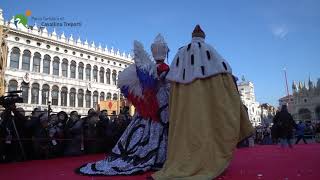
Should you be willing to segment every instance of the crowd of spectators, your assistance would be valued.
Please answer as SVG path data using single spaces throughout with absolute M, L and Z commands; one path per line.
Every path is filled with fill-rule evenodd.
M 80 116 L 77 111 L 73 111 L 68 114 L 62 111 L 58 113 L 49 113 L 46 111 L 41 111 L 37 108 L 34 109 L 30 116 L 25 116 L 25 111 L 21 108 L 15 108 L 14 104 L 13 106 L 1 112 L 0 119 L 0 163 L 39 159 L 46 159 L 65 156 L 74 156 L 83 154 L 98 153 L 108 153 L 118 140 L 130 122 L 131 118 L 127 109 L 123 109 L 119 115 L 113 115 L 109 116 L 107 110 L 97 111 L 90 109 L 85 117 Z

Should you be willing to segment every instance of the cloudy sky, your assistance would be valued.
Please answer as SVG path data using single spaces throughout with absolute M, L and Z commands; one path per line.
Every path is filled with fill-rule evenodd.
M 178 48 L 184 45 L 190 41 L 193 28 L 196 24 L 200 24 L 207 35 L 206 41 L 217 49 L 222 56 L 227 59 L 233 68 L 234 74 L 240 78 L 243 76 L 254 83 L 257 100 L 262 103 L 266 102 L 277 105 L 278 99 L 286 94 L 283 68 L 287 69 L 288 78 L 290 89 L 293 80 L 298 81 L 305 81 L 310 77 L 315 82 L 320 76 L 320 1 L 314 0 L 275 0 L 261 1 L 245 0 L 233 1 L 229 0 L 219 1 L 212 0 L 182 1 L 164 0 L 160 1 L 148 0 L 123 0 L 111 1 L 93 0 L 89 1 L 63 0 L 48 1 L 40 0 L 5 0 L 0 3 L 6 20 L 17 14 L 23 14 L 29 9 L 32 15 L 28 17 L 30 25 L 36 24 L 55 22 L 81 23 L 81 26 L 70 27 L 70 26 L 55 27 L 58 34 L 64 32 L 67 37 L 72 34 L 75 40 L 79 37 L 83 40 L 87 39 L 91 43 L 106 45 L 127 52 L 132 52 L 132 40 L 140 40 L 149 51 L 152 42 L 157 33 L 162 33 L 168 42 L 170 49 L 169 61 L 170 63 Z M 44 20 L 46 18 L 61 18 L 57 20 Z M 53 26 L 47 28 L 52 31 Z M 42 20 L 34 20 L 37 18 Z

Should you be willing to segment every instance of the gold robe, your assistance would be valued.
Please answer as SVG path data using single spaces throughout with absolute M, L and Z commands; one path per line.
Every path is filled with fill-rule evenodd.
M 238 142 L 251 134 L 253 130 L 246 111 L 242 103 L 231 74 L 219 74 L 203 79 L 198 79 L 188 84 L 184 84 L 172 82 L 170 91 L 169 112 L 169 135 L 167 159 L 163 167 L 164 168 L 152 175 L 154 179 L 159 180 L 175 179 L 192 180 L 210 180 L 221 174 L 228 166 L 232 158 L 233 152 Z

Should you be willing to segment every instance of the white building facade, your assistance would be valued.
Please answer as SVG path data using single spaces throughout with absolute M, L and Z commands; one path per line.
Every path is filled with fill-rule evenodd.
M 87 41 L 82 42 L 80 38 L 74 39 L 72 35 L 66 38 L 64 34 L 58 35 L 54 30 L 51 34 L 46 28 L 40 29 L 35 25 L 31 28 L 27 28 L 23 26 L 16 27 L 12 19 L 10 22 L 0 21 L 1 25 L 8 30 L 8 36 L 5 38 L 9 49 L 5 77 L 6 91 L 21 90 L 24 103 L 18 104 L 27 111 L 31 111 L 36 107 L 40 107 L 45 110 L 48 106 L 48 102 L 51 102 L 51 106 L 54 112 L 64 111 L 69 112 L 75 110 L 82 114 L 86 114 L 90 108 L 95 108 L 102 101 L 110 99 L 115 100 L 119 100 L 121 95 L 120 91 L 117 87 L 117 78 L 119 73 L 133 62 L 130 54 L 122 53 L 113 49 L 104 48 L 99 44 L 97 47 L 93 41 L 90 45 Z
M 243 103 L 248 109 L 248 113 L 250 122 L 251 122 L 254 127 L 261 125 L 261 111 L 260 104 L 257 102 L 256 101 L 254 89 L 254 85 L 252 82 L 248 81 L 246 81 L 243 77 L 242 80 L 239 84 L 238 82 L 238 88 L 240 95 L 241 99 Z

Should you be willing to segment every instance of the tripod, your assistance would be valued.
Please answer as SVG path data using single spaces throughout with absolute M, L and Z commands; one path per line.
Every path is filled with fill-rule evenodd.
M 23 145 L 22 144 L 19 133 L 17 129 L 16 124 L 14 118 L 15 120 L 14 116 L 15 117 L 13 112 L 11 108 L 5 107 L 5 111 L 4 111 L 6 116 L 5 118 L 6 120 L 11 122 L 13 127 L 14 132 L 17 138 L 18 143 L 22 154 L 23 160 L 26 160 L 26 156 Z

